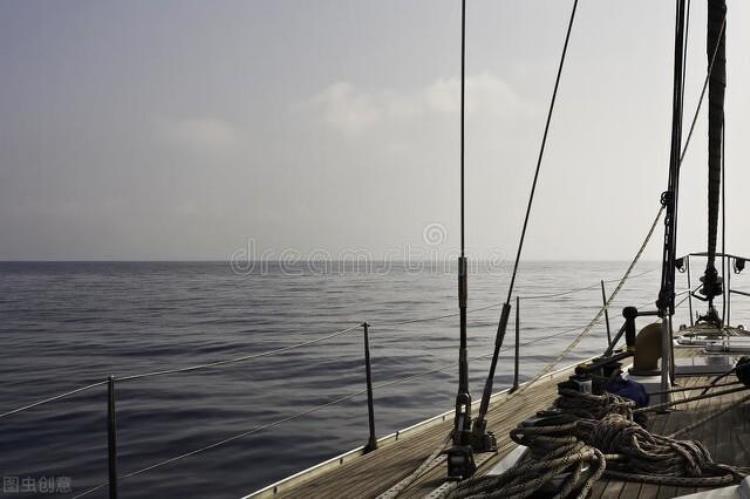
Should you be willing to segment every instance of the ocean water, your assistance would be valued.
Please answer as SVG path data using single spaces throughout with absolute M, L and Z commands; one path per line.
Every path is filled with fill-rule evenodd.
M 71 262 L 67 263 L 0 263 L 0 413 L 106 378 L 176 368 L 258 353 L 306 342 L 366 321 L 372 325 L 370 334 L 377 434 L 382 436 L 451 408 L 455 397 L 458 317 L 423 320 L 457 313 L 455 272 L 430 266 L 398 265 L 365 271 L 343 266 L 287 268 L 272 263 L 260 269 L 238 269 L 224 262 L 168 263 Z M 348 333 L 273 355 L 210 369 L 139 379 L 117 385 L 119 475 L 124 476 L 154 464 L 274 422 L 363 389 L 365 381 L 361 328 Z M 120 497 L 237 497 L 366 442 L 368 434 L 366 397 L 358 395 L 299 418 L 233 440 L 209 450 L 120 480 Z M 69 480 L 73 494 L 44 493 L 45 497 L 76 495 L 107 480 L 106 389 L 102 386 L 0 420 L 0 476 L 39 487 L 45 477 Z M 575 288 L 588 288 L 568 295 L 521 300 L 521 343 L 534 342 L 521 347 L 521 379 L 529 379 L 555 357 L 577 333 L 596 313 L 601 303 L 600 279 L 619 279 L 628 262 L 536 262 L 522 265 L 516 292 L 523 297 L 560 293 Z M 479 397 L 508 280 L 508 267 L 475 269 L 469 277 L 469 346 L 472 394 Z M 611 310 L 612 330 L 619 329 L 623 305 L 651 307 L 659 286 L 658 263 L 640 263 Z M 606 345 L 605 325 L 601 323 L 560 366 L 600 353 Z M 501 356 L 495 388 L 507 387 L 512 379 L 511 350 Z M 750 310 L 739 298 L 732 308 L 737 324 Z M 687 302 L 678 311 L 676 324 L 689 322 Z M 106 497 L 105 487 L 86 497 Z M 685 288 L 685 275 L 677 275 L 679 289 Z M 733 276 L 733 285 L 742 288 L 742 276 Z M 512 323 L 506 345 L 513 344 Z

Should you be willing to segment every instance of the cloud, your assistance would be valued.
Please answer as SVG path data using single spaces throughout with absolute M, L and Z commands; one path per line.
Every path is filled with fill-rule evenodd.
M 508 83 L 487 73 L 466 77 L 466 110 L 468 114 L 486 113 L 491 114 L 511 114 L 530 111 L 528 107 Z M 458 113 L 460 109 L 460 81 L 457 77 L 447 79 L 439 79 L 424 89 L 424 97 L 430 110 L 440 113 Z
M 241 142 L 241 134 L 239 129 L 226 121 L 208 117 L 202 117 L 179 120 L 161 119 L 158 124 L 158 133 L 166 141 L 179 147 L 187 147 L 193 150 L 208 152 L 221 152 L 235 149 Z
M 343 81 L 333 83 L 308 100 L 306 107 L 312 110 L 316 117 L 324 123 L 342 133 L 353 135 L 375 126 L 387 124 L 399 120 L 445 115 L 458 114 L 460 106 L 460 82 L 458 78 L 441 78 L 411 93 L 402 93 L 391 91 L 369 91 L 357 88 L 349 82 Z M 469 115 L 507 115 L 530 114 L 531 108 L 507 83 L 487 72 L 466 77 L 466 110 Z
M 347 133 L 356 133 L 366 128 L 379 120 L 383 111 L 381 103 L 377 102 L 378 98 L 368 93 L 357 90 L 349 82 L 337 82 L 328 87 L 311 99 L 310 104 L 320 111 L 323 121 L 333 127 Z

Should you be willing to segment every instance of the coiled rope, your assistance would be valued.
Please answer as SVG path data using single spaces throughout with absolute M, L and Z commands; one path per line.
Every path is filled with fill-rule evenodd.
M 599 420 L 610 414 L 617 414 L 625 417 L 629 419 L 633 419 L 633 410 L 635 405 L 632 400 L 607 392 L 601 395 L 587 394 L 581 393 L 571 389 L 559 389 L 560 396 L 556 400 L 553 406 L 566 414 L 573 415 L 580 418 Z
M 632 419 L 638 414 L 633 401 L 614 394 L 595 395 L 562 389 L 552 411 L 541 411 L 539 422 L 523 423 L 510 432 L 511 440 L 530 449 L 517 464 L 501 475 L 477 477 L 448 487 L 435 497 L 463 498 L 510 497 L 517 499 L 531 497 L 547 486 L 544 492 L 557 498 L 572 496 L 585 499 L 594 482 L 601 477 L 666 485 L 702 487 L 727 485 L 741 480 L 748 470 L 714 462 L 705 446 L 700 441 L 675 439 L 677 433 L 667 436 L 653 434 Z M 732 407 L 749 400 L 749 396 L 734 403 Z M 556 479 L 562 480 L 562 484 L 549 484 Z M 717 392 L 711 396 L 719 396 L 725 392 Z M 694 425 L 702 424 L 707 418 Z
M 622 415 L 612 413 L 600 420 L 582 419 L 577 423 L 577 436 L 590 445 L 594 446 L 604 453 L 621 455 L 621 459 L 612 460 L 604 473 L 610 478 L 667 485 L 688 486 L 715 486 L 731 484 L 742 480 L 743 474 L 732 466 L 715 463 L 704 445 L 696 440 L 680 440 L 651 433 L 640 425 Z
M 569 416 L 550 418 L 553 424 L 534 426 L 520 426 L 510 432 L 510 436 L 513 441 L 530 449 L 515 466 L 498 476 L 486 476 L 474 478 L 459 483 L 447 496 L 452 499 L 475 498 L 506 498 L 521 499 L 531 496 L 544 486 L 563 473 L 569 473 L 560 486 L 556 484 L 557 494 L 551 495 L 556 498 L 565 498 L 572 494 L 581 499 L 586 497 L 594 482 L 601 477 L 606 468 L 606 459 L 602 452 L 596 448 L 581 441 L 574 435 L 576 428 L 575 417 Z

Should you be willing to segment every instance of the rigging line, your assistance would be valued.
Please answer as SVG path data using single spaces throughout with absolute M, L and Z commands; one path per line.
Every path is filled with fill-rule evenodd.
M 193 371 L 241 362 L 269 356 L 324 341 L 328 339 L 348 333 L 360 327 L 362 323 L 358 323 L 357 325 L 311 340 L 280 348 L 259 353 L 251 354 L 229 359 L 208 363 L 173 369 L 148 372 L 115 378 L 118 382 L 132 381 L 138 379 Z
M 567 29 L 566 36 L 561 56 L 555 81 L 553 92 L 548 111 L 541 144 L 536 166 L 530 193 L 516 255 L 507 296 L 506 303 L 510 304 L 522 250 L 534 197 L 547 140 L 552 116 L 556 100 L 570 37 L 578 3 L 578 0 L 574 0 L 574 2 Z
M 105 385 L 108 381 L 100 381 L 46 398 L 33 403 L 0 413 L 0 419 L 18 413 L 65 398 L 96 387 Z M 213 363 L 183 368 L 178 370 L 162 371 L 127 376 L 116 378 L 116 381 L 129 381 L 148 376 L 155 376 L 159 374 L 169 374 L 186 370 L 194 370 L 199 368 L 216 366 L 218 363 Z M 322 341 L 329 338 L 343 334 L 359 327 L 359 325 L 307 342 L 259 354 L 253 354 L 256 356 L 265 356 L 285 350 Z M 422 322 L 441 319 L 445 318 L 454 317 L 459 314 L 449 315 L 384 324 L 384 326 L 392 326 L 418 322 Z M 475 308 L 474 311 L 480 311 L 498 307 L 497 303 L 487 306 Z M 249 360 L 246 356 L 238 359 L 231 359 L 228 361 L 219 361 L 224 363 L 233 362 L 238 362 L 241 360 Z M 545 338 L 555 337 L 554 335 Z
M 691 4 L 691 0 L 687 0 L 686 5 L 686 15 L 683 27 L 684 32 L 683 36 L 682 57 L 682 67 L 680 99 L 680 115 L 679 132 L 681 138 L 683 133 L 683 128 L 685 93 L 689 42 L 690 10 Z M 679 198 L 679 183 L 678 181 L 674 191 L 675 208 L 673 216 L 675 229 L 674 242 L 675 252 L 677 243 L 676 231 L 678 218 L 677 202 Z M 678 159 L 677 170 L 679 171 L 681 167 L 682 154 Z
M 655 269 L 648 270 L 634 275 L 630 277 L 631 280 L 639 278 L 645 275 L 650 274 L 654 272 L 659 269 L 653 268 Z M 606 283 L 620 282 L 620 278 L 614 278 L 616 279 L 604 280 L 605 284 Z
M 435 321 L 460 316 L 460 312 L 447 314 L 392 322 L 390 321 L 375 321 L 375 325 L 379 327 L 390 327 L 407 324 Z M 598 283 L 579 288 L 574 288 L 564 292 L 540 295 L 519 296 L 523 300 L 532 300 L 562 296 L 593 289 L 598 288 L 601 284 Z M 500 304 L 491 304 L 485 306 L 466 309 L 470 312 L 477 312 L 500 307 Z M 630 279 L 636 279 L 648 274 L 654 273 L 657 269 L 651 269 L 631 276 Z M 619 282 L 620 279 L 603 280 L 606 283 Z
M 460 316 L 460 312 L 449 314 L 391 322 L 386 321 L 374 323 L 379 327 L 389 327 L 407 324 L 434 321 Z M 520 296 L 518 297 L 523 300 L 534 300 L 546 298 L 551 298 L 568 295 L 593 289 L 598 289 L 601 283 L 597 282 L 596 284 L 578 288 L 573 288 L 564 292 L 538 295 Z M 498 308 L 501 304 L 492 304 L 467 310 L 471 312 L 475 312 Z M 652 269 L 634 275 L 630 277 L 631 280 L 653 273 L 656 269 Z M 603 281 L 606 283 L 619 282 L 621 279 L 611 279 Z
M 390 327 L 407 324 L 435 321 L 459 316 L 460 312 L 454 313 L 437 316 L 427 317 L 394 322 L 376 322 L 374 325 L 378 327 Z M 470 309 L 468 311 L 474 312 L 498 308 L 499 304 L 492 304 L 484 306 Z
M 567 28 L 564 44 L 556 77 L 552 96 L 547 116 L 543 135 L 523 224 L 516 254 L 507 297 L 503 305 L 498 324 L 493 351 L 493 356 L 489 366 L 487 377 L 485 382 L 478 414 L 474 420 L 472 430 L 475 435 L 486 435 L 486 417 L 493 389 L 494 379 L 497 366 L 499 351 L 502 346 L 507 329 L 507 325 L 511 309 L 511 301 L 526 232 L 540 171 L 553 111 L 556 100 L 562 73 L 579 0 L 574 0 Z M 461 407 L 457 404 L 456 409 L 456 422 L 463 418 L 460 413 Z
M 449 314 L 419 318 L 393 322 L 385 321 L 379 321 L 374 323 L 379 327 L 391 327 L 400 325 L 424 322 L 435 321 L 459 316 L 460 312 Z M 598 283 L 579 288 L 574 288 L 564 292 L 540 295 L 519 296 L 523 300 L 532 300 L 562 296 L 593 289 L 598 288 L 601 283 Z M 500 304 L 491 304 L 485 306 L 467 309 L 470 312 L 477 312 L 500 307 Z M 652 269 L 634 275 L 630 277 L 631 280 L 636 279 L 648 274 L 654 273 L 657 269 Z M 606 283 L 619 282 L 621 279 L 611 279 L 603 281 Z
M 100 381 L 75 389 L 26 405 L 0 414 L 0 418 L 2 418 L 48 403 L 85 391 L 100 386 L 105 385 L 108 381 Z
M 683 47 L 683 62 L 682 85 L 681 93 L 682 95 L 682 102 L 684 102 L 685 88 L 686 74 L 688 58 L 688 48 L 690 20 L 691 0 L 688 0 L 686 6 L 686 12 L 685 31 Z
M 156 463 L 132 472 L 127 473 L 118 477 L 119 479 L 124 480 L 183 459 L 215 448 L 238 439 L 269 429 L 310 414 L 352 398 L 358 395 L 366 393 L 367 389 L 363 390 L 339 397 L 333 400 L 287 417 L 270 423 L 258 426 L 252 429 L 226 438 L 214 443 L 179 455 Z M 73 497 L 73 499 L 83 497 L 106 486 L 106 483 L 101 483 Z
M 381 388 L 402 383 L 421 377 L 439 372 L 444 372 L 447 374 L 453 374 L 450 372 L 446 372 L 450 369 L 454 368 L 457 362 L 453 362 L 453 363 L 428 371 L 393 380 L 387 381 L 374 385 L 373 389 Z M 519 346 L 527 346 L 552 339 L 569 334 L 580 329 L 580 325 L 572 328 L 524 342 L 519 344 Z M 471 361 L 485 359 L 491 357 L 493 353 L 486 353 L 470 358 Z M 512 347 L 503 347 L 501 351 L 508 351 Z
M 465 257 L 465 189 L 464 174 L 465 170 L 464 166 L 465 160 L 465 66 L 465 34 L 466 4 L 465 0 L 462 1 L 461 37 L 461 72 L 460 95 L 460 233 L 461 257 Z
M 523 300 L 534 300 L 547 298 L 551 298 L 569 295 L 589 290 L 595 289 L 600 287 L 600 283 L 596 283 L 586 287 L 574 288 L 570 290 L 562 292 L 546 294 L 525 296 L 521 295 L 517 297 Z
M 695 292 L 699 289 L 701 285 L 700 284 L 691 290 L 684 290 L 674 295 L 676 296 L 687 295 L 680 300 L 680 301 L 675 304 L 675 309 L 679 308 L 683 303 L 689 299 L 689 295 L 690 291 Z M 649 301 L 637 307 L 639 309 L 643 308 L 650 305 L 653 305 L 653 301 Z
M 665 205 L 661 205 L 643 242 L 633 260 L 618 284 L 609 297 L 604 305 L 602 305 L 595 316 L 578 336 L 551 362 L 536 376 L 531 380 L 521 389 L 514 393 L 520 393 L 540 379 L 549 372 L 565 357 L 573 350 L 601 319 L 606 309 L 608 308 L 627 280 L 631 272 L 639 260 L 652 236 L 665 209 Z
M 385 321 L 374 323 L 379 327 L 391 327 L 400 325 L 424 322 L 435 321 L 459 316 L 460 312 L 443 315 L 419 318 L 393 322 Z M 533 300 L 545 298 L 550 298 L 572 294 L 592 289 L 599 288 L 600 282 L 589 286 L 578 288 L 574 288 L 564 292 L 539 295 L 520 296 L 519 298 L 523 300 Z M 485 306 L 467 309 L 470 312 L 477 312 L 500 307 L 500 304 L 491 304 Z M 631 276 L 630 279 L 636 279 L 648 274 L 654 273 L 657 269 L 653 269 Z M 603 281 L 606 283 L 619 282 L 621 279 L 612 279 Z
M 721 39 L 725 30 L 726 20 L 726 11 L 724 16 L 718 37 L 718 41 L 713 50 L 711 61 L 707 69 L 707 72 L 699 98 L 685 142 L 680 157 L 679 164 L 680 168 L 683 162 L 695 128 L 709 82 L 710 78 L 718 52 Z
M 404 378 L 400 378 L 393 380 L 382 382 L 373 386 L 373 389 L 382 388 L 402 383 L 421 377 L 440 372 L 444 372 L 447 374 L 453 374 L 447 371 L 455 367 L 458 362 L 454 362 L 438 368 L 408 376 Z M 526 346 L 545 341 L 569 334 L 580 329 L 580 326 L 576 326 L 553 334 L 533 339 L 519 344 L 519 346 Z M 470 360 L 480 360 L 491 357 L 493 353 L 486 353 L 470 358 Z M 503 347 L 500 351 L 506 351 L 510 350 L 510 347 Z
M 725 117 L 722 115 L 722 125 L 721 152 L 722 156 L 721 161 L 721 203 L 722 243 L 722 273 L 725 280 L 729 270 L 726 257 L 726 242 L 725 195 L 725 123 Z M 722 322 L 726 326 L 727 298 L 727 287 L 725 281 L 722 288 L 723 292 L 722 309 Z
M 156 463 L 118 477 L 124 480 L 183 459 L 215 448 L 239 439 L 302 417 L 347 400 L 366 393 L 367 389 L 363 389 L 358 391 L 351 393 L 277 421 L 256 427 L 252 429 L 226 438 L 214 443 Z M 455 366 L 456 362 L 450 365 L 410 376 L 380 383 L 373 386 L 373 390 L 402 383 L 437 372 L 443 372 Z M 532 344 L 547 340 L 570 333 L 578 329 L 578 327 L 535 339 L 521 344 L 523 346 Z M 73 499 L 86 496 L 106 486 L 106 483 L 101 483 L 77 495 Z M 485 354 L 472 359 L 476 360 L 488 357 L 492 354 Z

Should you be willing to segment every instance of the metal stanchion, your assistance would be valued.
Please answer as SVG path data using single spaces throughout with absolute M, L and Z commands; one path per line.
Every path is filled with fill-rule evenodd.
M 108 408 L 107 412 L 108 416 L 107 430 L 108 444 L 108 479 L 109 495 L 110 499 L 117 499 L 117 455 L 116 432 L 116 417 L 115 378 L 109 375 L 107 384 L 108 388 Z
M 365 322 L 362 324 L 364 336 L 364 347 L 366 374 L 367 394 L 368 408 L 369 430 L 369 439 L 367 444 L 364 449 L 365 454 L 366 453 L 377 449 L 377 442 L 375 434 L 375 429 L 374 408 L 372 387 L 371 366 L 369 344 L 369 324 Z

